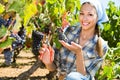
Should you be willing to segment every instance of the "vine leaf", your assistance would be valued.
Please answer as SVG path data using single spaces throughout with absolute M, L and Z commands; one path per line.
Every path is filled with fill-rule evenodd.
M 24 14 L 24 19 L 23 17 L 24 21 L 24 25 L 25 27 L 28 23 L 30 19 L 31 18 L 36 14 L 38 10 L 37 11 L 37 6 L 33 3 L 29 3 L 25 5 Z
M 4 12 L 5 10 L 5 6 L 1 4 L 0 5 L 0 14 Z
M 0 43 L 0 48 L 5 48 L 9 46 L 11 46 L 12 42 L 16 39 L 10 37 L 6 37 L 8 38 L 3 42 Z
M 2 24 L 2 27 L 0 29 L 0 38 L 1 38 L 6 35 L 7 31 L 7 27 L 6 29 Z

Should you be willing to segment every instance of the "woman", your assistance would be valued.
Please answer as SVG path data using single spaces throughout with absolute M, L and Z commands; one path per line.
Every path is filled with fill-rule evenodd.
M 45 65 L 48 70 L 53 71 L 57 69 L 59 78 L 61 80 L 94 80 L 94 77 L 96 72 L 100 67 L 102 63 L 104 56 L 104 55 L 107 51 L 108 47 L 107 42 L 102 39 L 99 34 L 99 27 L 102 28 L 103 28 L 102 23 L 108 21 L 108 18 L 105 12 L 105 11 L 97 0 L 84 0 L 81 5 L 80 15 L 79 17 L 80 25 L 79 25 L 72 27 L 68 27 L 65 32 L 66 37 L 68 38 L 68 42 L 66 42 L 62 40 L 60 40 L 60 43 L 64 46 L 59 50 L 61 51 L 54 51 L 51 47 L 44 44 L 42 49 L 40 50 L 40 54 L 42 54 L 42 56 L 40 56 L 40 58 Z M 52 53 L 52 57 L 50 56 Z

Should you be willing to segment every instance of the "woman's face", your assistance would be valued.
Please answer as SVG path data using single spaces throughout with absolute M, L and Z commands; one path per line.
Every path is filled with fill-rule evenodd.
M 97 15 L 96 10 L 91 4 L 87 3 L 86 3 L 81 6 L 81 7 L 79 21 L 80 19 L 80 23 L 82 27 L 82 29 L 86 30 L 90 29 L 94 29 L 96 25 L 97 19 Z

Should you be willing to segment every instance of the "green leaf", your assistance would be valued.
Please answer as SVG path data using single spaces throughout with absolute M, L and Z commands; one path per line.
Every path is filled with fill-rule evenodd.
M 16 14 L 16 21 L 13 27 L 12 28 L 13 31 L 19 31 L 19 30 L 21 26 L 21 19 L 19 15 L 20 14 Z
M 25 27 L 28 23 L 31 17 L 32 18 L 37 12 L 37 7 L 34 3 L 30 3 L 25 5 L 24 14 L 24 25 Z
M 66 0 L 65 3 L 66 11 L 74 12 L 75 8 L 75 1 L 73 0 Z
M 5 6 L 0 3 L 0 14 L 4 12 L 5 10 Z
M 57 2 L 57 0 L 46 0 L 46 2 L 50 2 L 48 3 L 53 4 Z
M 25 4 L 25 0 L 18 0 L 20 1 L 15 1 L 9 6 L 8 10 L 11 11 L 12 10 L 17 12 L 17 14 L 18 12 L 20 16 L 23 16 L 24 13 L 23 12 Z
M 111 28 L 111 25 L 109 24 L 105 24 L 104 30 L 107 31 Z
M 26 31 L 26 34 L 27 36 L 31 36 L 32 32 L 32 31 L 36 29 L 34 25 L 32 24 L 28 25 L 30 26 L 25 27 Z
M 120 47 L 117 47 L 114 51 L 114 53 L 120 53 Z
M 117 45 L 117 47 L 120 47 L 120 42 L 118 42 Z
M 3 0 L 4 2 L 8 2 L 8 0 Z
M 0 43 L 0 48 L 5 48 L 11 45 L 14 40 L 14 38 L 9 37 L 8 36 L 6 41 L 5 39 L 5 41 Z
M 7 27 L 6 29 L 2 24 L 2 27 L 0 29 L 0 38 L 1 38 L 6 35 L 7 31 Z

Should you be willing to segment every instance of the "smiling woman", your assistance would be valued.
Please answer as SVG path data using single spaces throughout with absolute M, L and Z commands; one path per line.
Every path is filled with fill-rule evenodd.
M 40 49 L 39 53 L 42 54 L 42 59 L 40 56 L 40 60 L 44 63 L 46 67 L 49 71 L 53 71 L 57 70 L 57 75 L 59 79 L 60 80 L 94 80 L 94 77 L 97 71 L 100 67 L 102 63 L 104 54 L 107 52 L 108 47 L 107 42 L 103 40 L 100 36 L 99 28 L 103 28 L 102 22 L 104 22 L 108 21 L 108 18 L 105 12 L 105 10 L 97 0 L 83 0 L 85 1 L 81 2 L 81 7 L 80 11 L 79 20 L 80 25 L 78 25 L 67 27 L 66 31 L 64 33 L 67 39 L 67 42 L 63 40 L 59 40 L 62 45 L 62 47 L 58 50 L 56 52 L 56 48 L 52 48 L 52 46 L 48 46 L 47 44 L 44 44 L 42 48 Z M 55 49 L 55 50 L 51 52 L 50 49 L 51 47 L 51 50 Z M 52 62 L 51 60 L 52 57 Z M 51 54 L 53 55 L 50 55 Z

